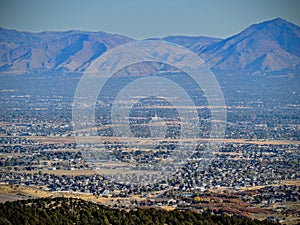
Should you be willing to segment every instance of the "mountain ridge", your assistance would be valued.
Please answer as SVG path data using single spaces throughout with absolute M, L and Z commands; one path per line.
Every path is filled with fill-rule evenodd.
M 209 46 L 205 49 L 197 52 L 211 67 L 217 70 L 224 70 L 228 71 L 243 70 L 252 72 L 259 71 L 264 71 L 299 70 L 300 66 L 300 60 L 299 56 L 300 52 L 300 27 L 286 21 L 280 18 L 272 19 L 258 24 L 254 24 L 235 35 Z M 259 62 L 264 61 L 264 64 L 259 65 L 254 62 Z M 291 48 L 290 45 L 292 45 L 297 48 Z M 282 66 L 273 66 L 279 64 Z M 287 63 L 282 63 L 284 61 Z
M 177 35 L 160 38 L 148 38 L 151 40 L 158 40 L 169 41 L 184 46 L 197 54 L 206 61 L 213 71 L 249 73 L 259 72 L 296 71 L 300 70 L 300 27 L 285 20 L 280 18 L 274 19 L 251 25 L 239 33 L 224 39 L 202 36 L 187 36 Z M 102 32 L 74 30 L 64 31 L 45 31 L 37 33 L 0 28 L 0 73 L 23 73 L 35 71 L 83 72 L 90 64 L 93 60 L 109 50 L 120 45 L 134 41 L 135 39 L 120 35 Z

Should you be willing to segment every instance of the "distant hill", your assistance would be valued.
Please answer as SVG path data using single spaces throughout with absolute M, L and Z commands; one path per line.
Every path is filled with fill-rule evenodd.
M 238 34 L 221 41 L 213 44 L 203 49 L 199 48 L 198 51 L 194 49 L 213 69 L 224 71 L 246 71 L 251 72 L 260 71 L 269 72 L 287 70 L 300 70 L 300 27 L 286 21 L 280 18 L 276 19 L 253 25 Z
M 300 27 L 286 21 L 280 18 L 252 25 L 241 32 L 224 40 L 216 38 L 206 37 L 171 36 L 160 39 L 151 39 L 169 41 L 183 46 L 193 51 L 206 61 L 213 70 L 224 72 L 266 72 L 291 71 L 300 70 Z M 64 32 L 44 32 L 40 33 L 22 32 L 0 28 L 0 73 L 20 73 L 40 71 L 80 72 L 85 70 L 92 61 L 108 50 L 115 47 L 135 40 L 121 35 L 98 32 L 77 31 L 73 30 Z
M 122 44 L 133 41 L 133 39 L 120 35 L 101 32 L 70 31 L 64 32 L 44 32 L 40 33 L 20 32 L 13 30 L 8 30 L 1 28 L 0 31 L 0 54 L 1 58 L 0 63 L 0 72 L 25 73 L 23 72 L 38 70 L 50 70 L 71 72 L 78 71 L 83 71 L 88 66 L 91 61 L 110 49 Z
M 149 40 L 163 40 L 177 44 L 185 47 L 192 50 L 194 49 L 197 50 L 200 48 L 204 48 L 205 47 L 223 40 L 223 39 L 211 37 L 201 36 L 183 36 L 179 35 L 177 36 L 170 36 L 162 38 L 152 38 Z

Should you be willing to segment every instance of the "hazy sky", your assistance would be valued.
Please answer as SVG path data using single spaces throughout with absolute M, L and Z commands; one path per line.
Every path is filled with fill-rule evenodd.
M 239 32 L 251 24 L 278 17 L 285 19 L 300 26 L 300 0 L 191 0 L 89 0 L 0 0 L 0 27 L 37 32 L 48 30 L 63 30 L 76 29 L 94 31 L 102 31 L 126 35 L 130 37 L 139 39 L 153 37 L 159 37 L 171 35 L 200 35 L 220 37 L 227 37 Z

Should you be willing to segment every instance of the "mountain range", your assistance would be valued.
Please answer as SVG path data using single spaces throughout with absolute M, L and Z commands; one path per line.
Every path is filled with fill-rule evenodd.
M 206 61 L 213 71 L 217 71 L 233 73 L 239 72 L 262 73 L 284 71 L 300 71 L 300 27 L 280 18 L 275 19 L 252 25 L 241 32 L 235 35 L 225 39 L 201 36 L 197 37 L 179 36 L 171 36 L 163 38 L 150 38 L 152 39 L 169 41 L 184 46 L 197 54 Z M 62 32 L 43 32 L 39 33 L 25 32 L 0 28 L 0 73 L 19 74 L 30 72 L 39 71 L 78 72 L 84 71 L 90 64 L 95 59 L 105 52 L 115 47 L 135 40 L 128 37 L 116 34 L 111 34 L 103 32 L 92 32 L 73 30 Z

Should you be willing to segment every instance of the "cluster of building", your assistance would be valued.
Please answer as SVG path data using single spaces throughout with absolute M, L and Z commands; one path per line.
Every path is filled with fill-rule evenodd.
M 144 185 L 138 185 L 133 182 L 131 184 L 119 182 L 105 174 L 93 175 L 82 175 L 78 176 L 66 175 L 56 175 L 50 174 L 52 170 L 94 170 L 93 164 L 87 164 L 83 154 L 79 151 L 74 149 L 74 144 L 68 144 L 64 145 L 58 144 L 36 145 L 19 144 L 25 141 L 22 139 L 16 139 L 13 144 L 8 144 L 7 138 L 2 140 L 0 163 L 2 172 L 0 180 L 8 185 L 9 182 L 39 187 L 47 187 L 47 190 L 54 191 L 67 191 L 91 193 L 98 195 L 106 190 L 112 193 L 115 191 L 119 191 L 120 196 L 127 196 L 130 194 L 141 194 L 147 191 L 161 191 L 170 188 L 180 191 L 202 190 L 202 191 L 218 187 L 225 189 L 238 190 L 244 187 L 248 187 L 274 184 L 278 184 L 283 180 L 295 180 L 300 179 L 299 160 L 300 162 L 299 148 L 300 146 L 296 144 L 258 144 L 236 143 L 226 143 L 219 151 L 211 152 L 207 157 L 212 157 L 206 166 L 202 166 L 206 162 L 201 147 L 198 148 L 193 158 L 184 165 L 174 175 L 169 177 L 164 180 L 161 179 L 156 183 Z M 158 158 L 152 157 L 153 152 L 149 151 L 151 157 L 147 157 L 147 165 L 152 163 Z M 117 154 L 114 162 L 128 161 Z M 143 155 L 135 154 L 135 157 L 141 156 L 144 157 L 148 154 L 144 152 Z M 127 174 L 129 182 L 131 175 L 134 180 L 134 175 Z M 162 154 L 166 159 L 170 156 Z M 117 150 L 110 152 L 119 152 L 118 147 Z M 25 171 L 32 170 L 30 174 Z M 138 160 L 133 162 L 138 164 Z

